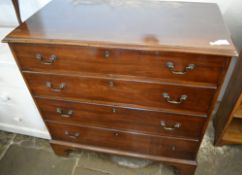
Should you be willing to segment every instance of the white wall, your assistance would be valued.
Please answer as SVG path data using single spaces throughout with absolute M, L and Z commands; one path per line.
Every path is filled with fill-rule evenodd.
M 229 0 L 229 2 L 231 2 L 228 7 L 224 12 L 224 19 L 229 28 L 232 35 L 232 38 L 236 46 L 239 51 L 242 49 L 242 8 L 242 0 Z
M 26 134 L 34 136 L 46 138 L 50 138 L 47 130 L 38 112 L 26 87 L 9 50 L 6 44 L 0 44 L 0 129 L 10 131 Z M 224 17 L 225 21 L 229 28 L 231 32 L 234 42 L 239 50 L 242 48 L 242 33 L 241 35 L 242 27 L 242 0 L 174 0 L 177 1 L 202 2 L 212 2 L 218 4 Z M 0 39 L 15 27 L 18 25 L 14 11 L 13 7 L 10 0 L 0 0 Z M 19 0 L 20 4 L 21 14 L 23 22 L 25 20 L 35 12 L 49 2 L 51 0 Z M 234 59 L 230 69 L 229 74 L 226 80 L 226 84 L 233 69 L 236 59 Z M 221 94 L 220 100 L 222 96 Z
M 1 11 L 0 16 L 0 28 L 1 26 L 10 27 L 17 26 L 18 24 L 14 11 L 14 9 L 11 0 L 1 0 L 0 3 L 0 7 Z M 24 21 L 34 13 L 45 5 L 52 0 L 19 0 L 21 15 L 23 21 Z
M 27 88 L 15 62 L 11 54 L 9 47 L 5 43 L 0 43 L 0 130 L 4 130 L 29 135 L 45 138 L 50 138 L 49 134 L 40 116 L 36 107 L 35 106 L 31 96 Z M 0 39 L 2 38 L 14 28 L 0 28 Z

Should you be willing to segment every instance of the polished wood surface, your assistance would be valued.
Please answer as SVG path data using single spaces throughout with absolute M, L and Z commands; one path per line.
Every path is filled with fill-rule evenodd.
M 242 100 L 242 51 L 232 74 L 230 81 L 224 95 L 221 103 L 219 107 L 214 120 L 215 132 L 215 145 L 220 146 L 226 144 L 235 144 L 239 142 L 242 143 L 240 139 L 238 138 L 242 138 L 242 137 L 237 137 L 238 141 L 235 142 L 236 138 L 231 135 L 229 130 L 233 130 L 233 126 L 237 126 L 233 121 L 237 111 L 241 106 Z M 242 119 L 238 119 L 240 120 L 234 120 L 237 121 L 242 120 Z M 230 135 L 232 137 L 229 139 Z
M 133 131 L 150 134 L 157 135 L 170 136 L 174 136 L 184 138 L 188 138 L 198 140 L 201 138 L 201 132 L 205 122 L 207 118 L 190 116 L 181 115 L 177 115 L 152 111 L 149 111 L 141 109 L 133 109 L 123 108 L 115 106 L 110 106 L 97 104 L 93 104 L 73 102 L 67 101 L 46 99 L 44 98 L 36 98 L 37 103 L 43 116 L 44 120 L 74 125 L 91 126 L 109 128 L 128 131 Z M 165 126 L 161 125 L 165 123 Z M 58 113 L 58 109 L 60 109 Z
M 145 1 L 147 0 L 137 1 L 80 1 L 77 3 L 73 0 L 53 0 L 48 5 L 28 19 L 28 20 L 18 27 L 4 39 L 5 42 L 36 43 L 53 43 L 89 46 L 125 48 L 148 50 L 157 50 L 174 51 L 196 53 L 220 55 L 233 56 L 237 56 L 237 52 L 230 37 L 230 34 L 224 24 L 221 14 L 217 5 L 209 3 L 173 2 Z M 223 39 L 223 43 L 215 42 Z
M 121 103 L 129 105 L 130 104 L 134 104 L 142 106 L 163 108 L 169 110 L 187 111 L 191 111 L 200 112 L 206 114 L 208 111 L 216 89 L 201 88 L 197 88 L 191 87 L 170 85 L 165 83 L 163 84 L 155 84 L 131 81 L 116 80 L 110 79 L 89 78 L 77 76 L 73 76 L 59 75 L 36 73 L 24 72 L 24 76 L 30 86 L 30 90 L 34 96 L 40 96 L 61 97 L 67 99 L 82 99 L 91 100 L 106 101 L 112 103 Z M 168 102 L 163 96 L 164 93 L 168 93 L 171 97 L 172 100 L 179 101 L 182 95 L 187 95 L 187 99 L 179 104 L 172 104 Z M 61 84 L 65 84 L 64 88 L 57 92 L 52 88 L 58 89 Z M 46 85 L 49 81 L 52 85 L 54 87 L 49 89 Z
M 156 136 L 137 133 L 130 133 L 122 131 L 116 130 L 93 127 L 73 126 L 69 125 L 46 122 L 52 136 L 56 140 L 60 140 L 77 143 L 89 145 L 94 145 L 102 147 L 133 152 L 153 155 L 157 155 L 192 160 L 195 158 L 196 153 L 198 149 L 199 142 L 187 140 L 170 138 L 168 137 L 158 137 Z
M 37 71 L 52 71 L 56 73 L 64 73 L 69 72 L 74 73 L 83 72 L 94 73 L 123 75 L 138 76 L 151 78 L 168 79 L 186 81 L 208 83 L 212 84 L 216 86 L 219 81 L 222 72 L 226 67 L 226 61 L 230 59 L 225 57 L 222 59 L 218 56 L 205 55 L 164 52 L 132 51 L 134 50 L 95 48 L 89 47 L 67 46 L 59 45 L 27 44 L 11 44 L 12 48 L 16 55 L 21 66 L 22 70 Z M 175 74 L 166 66 L 170 62 L 174 64 L 174 71 L 183 72 L 185 71 L 185 75 Z M 48 65 L 43 63 L 44 60 L 46 63 L 53 54 L 57 57 L 56 61 Z M 36 54 L 41 54 L 43 57 L 43 61 L 36 59 Z M 194 64 L 194 70 L 185 70 L 190 64 Z

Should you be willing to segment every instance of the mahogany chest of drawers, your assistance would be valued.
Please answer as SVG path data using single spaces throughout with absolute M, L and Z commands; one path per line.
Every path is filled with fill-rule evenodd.
M 193 175 L 196 168 L 196 155 L 208 123 L 232 56 L 238 56 L 225 26 L 218 8 L 215 4 L 144 1 L 140 2 L 136 1 L 105 1 L 98 3 L 94 1 L 78 1 L 54 0 L 19 26 L 4 39 L 9 45 L 27 85 L 52 137 L 51 144 L 56 154 L 64 155 L 70 151 L 79 148 L 120 155 L 130 156 L 160 161 L 176 167 L 177 173 L 183 175 Z

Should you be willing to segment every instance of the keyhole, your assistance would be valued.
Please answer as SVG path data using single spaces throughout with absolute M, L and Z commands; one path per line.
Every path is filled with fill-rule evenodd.
M 117 133 L 114 133 L 114 136 L 119 136 L 119 133 L 115 132 Z
M 109 85 L 110 87 L 114 87 L 114 82 L 113 81 L 109 81 Z
M 112 112 L 115 113 L 116 113 L 116 109 L 114 108 L 112 108 Z
M 104 53 L 104 57 L 107 58 L 109 58 L 110 54 L 109 51 L 105 51 Z

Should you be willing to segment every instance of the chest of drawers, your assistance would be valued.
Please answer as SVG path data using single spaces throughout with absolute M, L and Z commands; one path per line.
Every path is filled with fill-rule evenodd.
M 18 27 L 3 40 L 8 42 L 16 61 L 37 106 L 52 136 L 51 144 L 56 154 L 62 155 L 79 148 L 120 155 L 130 156 L 160 161 L 176 167 L 177 173 L 183 175 L 193 175 L 196 168 L 196 155 L 208 123 L 232 56 L 236 57 L 237 53 L 222 20 L 220 12 L 215 4 L 141 1 L 105 2 L 74 3 L 74 1 L 56 0 L 49 4 Z

